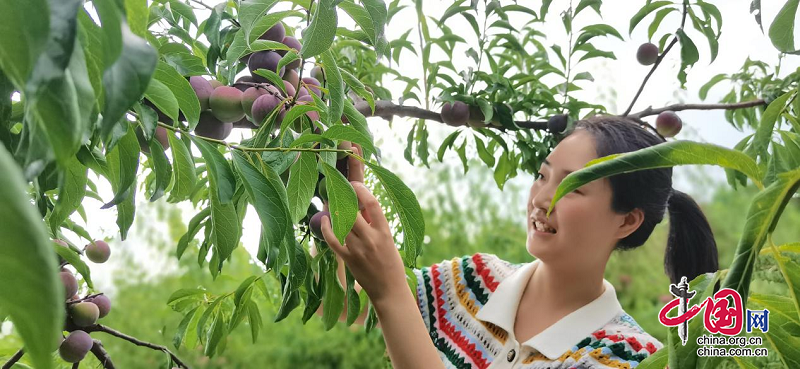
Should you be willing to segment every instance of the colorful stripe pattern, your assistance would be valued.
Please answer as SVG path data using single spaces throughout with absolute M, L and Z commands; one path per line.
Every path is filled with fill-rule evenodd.
M 525 264 L 512 264 L 492 254 L 478 253 L 471 256 L 458 257 L 416 270 L 418 306 L 431 338 L 447 368 L 487 368 L 503 349 L 509 338 L 508 333 L 491 323 L 478 320 L 475 316 L 491 296 L 501 281 Z M 516 366 L 524 369 L 543 368 L 635 368 L 639 362 L 664 346 L 660 342 L 645 332 L 631 316 L 623 311 L 604 326 L 579 342 L 559 358 L 552 360 L 537 352 L 531 353 Z

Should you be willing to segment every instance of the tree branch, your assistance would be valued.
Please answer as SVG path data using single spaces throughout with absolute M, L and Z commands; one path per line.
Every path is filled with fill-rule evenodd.
M 2 367 L 2 369 L 10 369 L 15 363 L 19 361 L 24 354 L 24 348 L 20 348 Z
M 130 342 L 138 346 L 149 348 L 155 350 L 164 352 L 170 356 L 175 363 L 177 365 L 182 368 L 189 369 L 189 367 L 185 364 L 171 351 L 167 347 L 143 341 L 108 327 L 100 324 L 97 324 L 86 331 L 98 332 L 102 332 Z
M 627 116 L 631 118 L 640 118 L 659 114 L 665 111 L 699 110 L 732 110 L 767 105 L 763 99 L 756 99 L 756 100 L 734 103 L 724 104 L 726 103 L 700 104 L 675 104 L 659 108 L 655 108 L 649 107 L 641 111 Z
M 115 366 L 111 360 L 110 357 L 100 341 L 94 338 L 93 345 L 91 351 L 98 360 L 103 366 L 103 368 L 108 369 L 115 369 Z
M 678 41 L 677 33 L 661 55 L 658 56 L 653 66 L 643 80 L 636 94 L 626 110 L 620 116 L 627 116 L 630 112 L 641 94 L 647 82 L 661 62 L 666 55 L 671 49 Z M 686 1 L 684 1 L 683 8 L 683 13 L 680 28 L 678 29 L 683 29 L 685 23 L 687 12 L 687 6 Z

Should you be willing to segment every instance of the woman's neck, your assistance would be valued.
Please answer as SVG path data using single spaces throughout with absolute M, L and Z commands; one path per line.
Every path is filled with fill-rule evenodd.
M 605 288 L 603 282 L 604 269 L 600 268 L 594 268 L 590 266 L 562 265 L 554 265 L 540 260 L 538 265 L 528 283 L 521 300 L 520 305 L 527 304 L 532 304 L 546 310 L 565 310 L 571 312 L 593 301 L 603 293 Z

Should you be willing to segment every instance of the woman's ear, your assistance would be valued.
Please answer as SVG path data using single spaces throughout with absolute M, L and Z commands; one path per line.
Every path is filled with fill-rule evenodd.
M 619 226 L 617 232 L 617 238 L 622 239 L 626 237 L 636 231 L 642 223 L 644 219 L 644 212 L 640 208 L 636 208 L 624 215 L 623 222 Z

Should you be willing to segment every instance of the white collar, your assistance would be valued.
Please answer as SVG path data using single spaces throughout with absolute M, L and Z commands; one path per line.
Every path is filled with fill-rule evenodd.
M 534 348 L 552 360 L 557 358 L 570 349 L 581 340 L 606 324 L 623 310 L 617 299 L 614 287 L 607 280 L 603 279 L 605 290 L 598 298 L 562 318 L 554 324 L 522 344 Z M 514 324 L 520 300 L 529 280 L 541 260 L 537 259 L 521 267 L 515 272 L 503 280 L 498 286 L 487 302 L 479 311 L 475 317 L 481 320 L 492 323 L 508 332 L 510 337 L 514 336 Z

